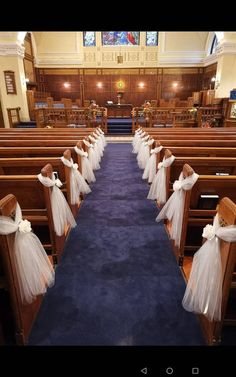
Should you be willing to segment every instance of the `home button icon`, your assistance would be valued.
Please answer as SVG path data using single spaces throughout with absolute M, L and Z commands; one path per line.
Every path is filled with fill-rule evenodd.
M 166 374 L 171 375 L 172 375 L 174 371 L 172 367 L 168 367 L 166 370 Z

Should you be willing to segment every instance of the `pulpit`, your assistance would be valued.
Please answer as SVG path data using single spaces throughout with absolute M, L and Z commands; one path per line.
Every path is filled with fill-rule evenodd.
M 106 104 L 107 110 L 107 114 L 108 118 L 129 118 L 131 117 L 131 113 L 133 106 L 132 104 Z

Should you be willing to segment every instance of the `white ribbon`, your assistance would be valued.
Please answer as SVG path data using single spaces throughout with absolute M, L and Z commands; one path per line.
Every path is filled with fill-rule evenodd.
M 97 143 L 97 139 L 96 139 L 90 135 L 88 136 L 90 140 L 94 143 Z
M 75 152 L 81 156 L 82 174 L 85 180 L 86 179 L 88 183 L 97 181 L 96 180 L 96 179 L 93 172 L 91 164 L 88 158 L 88 153 L 86 152 L 82 149 L 79 149 L 76 145 L 74 148 Z
M 83 157 L 88 157 L 88 153 L 84 151 L 84 150 L 79 148 L 76 146 L 75 145 L 74 149 L 78 155 L 82 156 Z
M 163 148 L 162 146 L 158 147 L 154 148 L 156 149 L 151 149 L 149 158 L 147 161 L 144 172 L 142 178 L 144 179 L 148 179 L 148 181 L 150 184 L 153 180 L 155 176 L 156 172 L 156 154 L 160 152 Z
M 173 155 L 168 158 L 167 159 L 163 158 L 163 161 L 158 164 L 158 170 L 154 177 L 148 194 L 147 199 L 153 200 L 157 200 L 161 203 L 159 204 L 164 204 L 166 201 L 166 168 L 170 166 L 173 162 L 175 159 L 175 155 L 174 157 Z M 155 156 L 156 158 L 155 154 L 150 157 Z
M 27 303 L 29 304 L 35 300 L 37 295 L 40 295 L 45 293 L 48 287 L 54 286 L 55 276 L 53 268 L 43 247 L 39 239 L 31 230 L 31 223 L 27 220 L 22 220 L 22 213 L 19 205 L 17 202 L 16 207 L 15 220 L 9 217 L 4 216 L 0 216 L 0 235 L 6 235 L 15 233 L 13 253 L 17 278 L 19 286 L 22 303 Z
M 91 166 L 93 170 L 97 170 L 100 169 L 99 160 L 98 152 L 97 147 L 95 151 L 94 149 L 94 145 L 89 143 L 87 140 L 83 139 L 84 144 L 89 147 L 88 155 L 89 155 L 88 157 L 91 164 Z
M 80 193 L 87 194 L 91 192 L 91 190 L 87 183 L 85 181 L 83 177 L 78 170 L 78 165 L 77 163 L 73 163 L 73 159 L 71 157 L 70 161 L 63 156 L 62 155 L 61 160 L 65 166 L 71 168 L 70 181 L 70 188 L 71 204 L 76 204 L 79 202 L 80 198 Z
M 99 133 L 104 135 L 104 133 L 100 127 L 97 128 L 97 129 Z
M 220 243 L 219 238 L 227 242 L 236 242 L 236 226 L 233 225 L 224 227 L 220 227 L 218 213 L 214 219 L 213 225 L 208 225 L 204 228 L 202 236 L 208 239 L 194 255 L 191 271 L 182 303 L 183 307 L 188 311 L 203 314 L 211 321 L 221 321 L 222 288 L 223 282 L 221 257 L 220 250 Z
M 54 226 L 55 231 L 58 236 L 62 236 L 64 234 L 65 228 L 68 224 L 72 227 L 75 227 L 76 225 L 75 219 L 63 194 L 59 188 L 59 180 L 55 180 L 55 178 L 51 179 L 49 177 L 45 177 L 40 173 L 37 177 L 42 184 L 47 187 L 52 187 L 51 200 L 52 213 Z
M 175 182 L 173 186 L 174 192 L 168 200 L 158 215 L 156 219 L 157 222 L 165 218 L 171 221 L 170 237 L 175 241 L 175 245 L 178 247 L 180 246 L 180 242 L 182 229 L 183 216 L 185 191 L 191 189 L 197 180 L 199 176 L 198 174 L 194 173 L 190 176 L 183 178 L 183 174 L 182 171 L 179 177 L 179 180 Z
M 100 137 L 100 135 L 99 135 L 95 132 L 93 132 L 94 137 L 97 139 L 101 138 Z
M 153 139 L 148 140 L 150 141 L 144 142 L 144 141 L 142 142 L 137 156 L 138 164 L 141 169 L 145 169 L 146 166 L 148 162 L 150 155 L 150 150 L 149 146 L 153 144 L 156 141 Z
M 84 144 L 90 148 L 94 148 L 94 145 L 88 142 L 87 140 L 83 139 Z

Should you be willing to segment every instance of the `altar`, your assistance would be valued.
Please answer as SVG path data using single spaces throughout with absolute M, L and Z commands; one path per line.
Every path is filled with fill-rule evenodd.
M 130 118 L 131 116 L 131 112 L 133 107 L 132 104 L 106 104 L 107 110 L 107 117 L 110 118 Z

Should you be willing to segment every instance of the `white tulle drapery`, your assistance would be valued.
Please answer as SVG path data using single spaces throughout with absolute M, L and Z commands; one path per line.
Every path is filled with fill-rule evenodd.
M 174 192 L 168 200 L 158 215 L 156 219 L 157 222 L 165 218 L 172 221 L 170 233 L 170 237 L 174 240 L 176 246 L 179 247 L 180 245 L 180 241 L 181 237 L 183 216 L 184 204 L 185 191 L 189 190 L 193 187 L 199 176 L 198 174 L 194 173 L 190 176 L 183 178 L 183 173 L 181 173 L 178 180 L 174 182 L 173 187 Z
M 76 204 L 79 202 L 80 198 L 80 193 L 87 194 L 91 192 L 91 190 L 87 183 L 86 184 L 85 180 L 78 170 L 78 165 L 77 163 L 73 163 L 73 159 L 71 157 L 70 161 L 62 156 L 61 159 L 64 165 L 70 168 L 71 168 L 70 181 L 71 204 Z
M 166 203 L 166 168 L 170 166 L 173 162 L 175 159 L 175 155 L 174 157 L 173 155 L 168 158 L 167 159 L 163 158 L 163 161 L 158 164 L 158 170 L 156 174 L 150 187 L 149 193 L 148 194 L 147 199 L 154 200 L 158 200 L 160 204 L 162 204 Z
M 151 139 L 145 142 L 142 142 L 142 143 L 139 150 L 137 158 L 138 162 L 138 165 L 140 169 L 145 169 L 146 166 L 150 156 L 150 146 L 156 141 L 153 139 Z
M 163 146 L 160 146 L 150 150 L 150 156 L 145 167 L 145 169 L 142 178 L 144 179 L 148 179 L 148 181 L 150 184 L 153 180 L 156 174 L 156 164 L 157 156 L 156 156 L 163 148 Z
M 88 153 L 81 149 L 76 146 L 75 145 L 74 149 L 77 154 L 81 156 L 81 161 L 82 175 L 84 178 L 88 183 L 93 182 L 97 181 L 96 180 L 91 164 L 88 158 Z
M 95 132 L 99 135 L 101 136 L 103 142 L 104 148 L 107 144 L 106 139 L 105 140 L 104 132 L 99 128 L 97 128 Z
M 97 153 L 99 163 L 101 160 L 102 155 L 103 157 L 103 147 L 99 141 L 99 140 L 94 137 L 90 135 L 88 136 L 90 140 L 91 140 L 94 145 L 94 149 L 96 154 Z
M 132 143 L 133 148 L 132 153 L 135 153 L 137 152 L 134 152 L 136 143 L 137 143 L 137 141 L 140 136 L 142 132 L 142 130 L 143 129 L 139 128 L 135 131 L 135 134 L 133 138 Z
M 103 141 L 101 135 L 99 135 L 95 132 L 92 133 L 92 134 L 95 139 L 96 139 L 99 146 L 99 150 L 101 151 L 101 156 L 103 156 L 104 146 Z
M 61 236 L 64 234 L 65 228 L 68 224 L 72 227 L 76 227 L 76 223 L 74 217 L 64 196 L 59 187 L 63 186 L 59 179 L 55 180 L 55 178 L 51 179 L 49 177 L 45 177 L 40 173 L 38 176 L 39 181 L 46 187 L 52 187 L 51 200 L 52 213 L 55 233 L 59 236 Z
M 45 294 L 47 287 L 54 286 L 55 276 L 54 270 L 42 245 L 39 239 L 31 230 L 31 223 L 27 220 L 22 220 L 22 213 L 19 205 L 17 202 L 16 207 L 15 220 L 9 217 L 4 216 L 0 216 L 0 235 L 6 235 L 15 233 L 13 256 L 15 263 L 16 272 L 20 290 L 21 300 L 23 304 L 29 304 L 33 302 L 38 295 Z
M 98 152 L 94 150 L 94 145 L 88 142 L 87 140 L 83 139 L 84 144 L 88 147 L 89 147 L 88 153 L 88 157 L 91 164 L 93 170 L 97 170 L 100 169 L 99 160 Z
M 141 133 L 137 135 L 137 138 L 134 145 L 133 146 L 133 151 L 131 152 L 135 153 L 138 153 L 140 146 L 143 140 L 145 141 L 143 138 L 145 138 L 146 133 L 144 130 L 142 133 L 141 131 Z M 147 138 L 146 140 L 149 138 L 149 135 L 146 136 Z
M 222 271 L 222 267 L 220 249 L 220 239 L 229 242 L 236 242 L 236 226 L 233 225 L 224 227 L 220 226 L 218 214 L 217 214 L 214 219 L 213 225 L 207 225 L 203 230 L 202 236 L 208 239 L 197 252 L 194 256 L 189 279 L 186 289 L 182 304 L 185 310 L 205 315 L 210 321 L 221 321 L 222 289 L 223 280 Z

